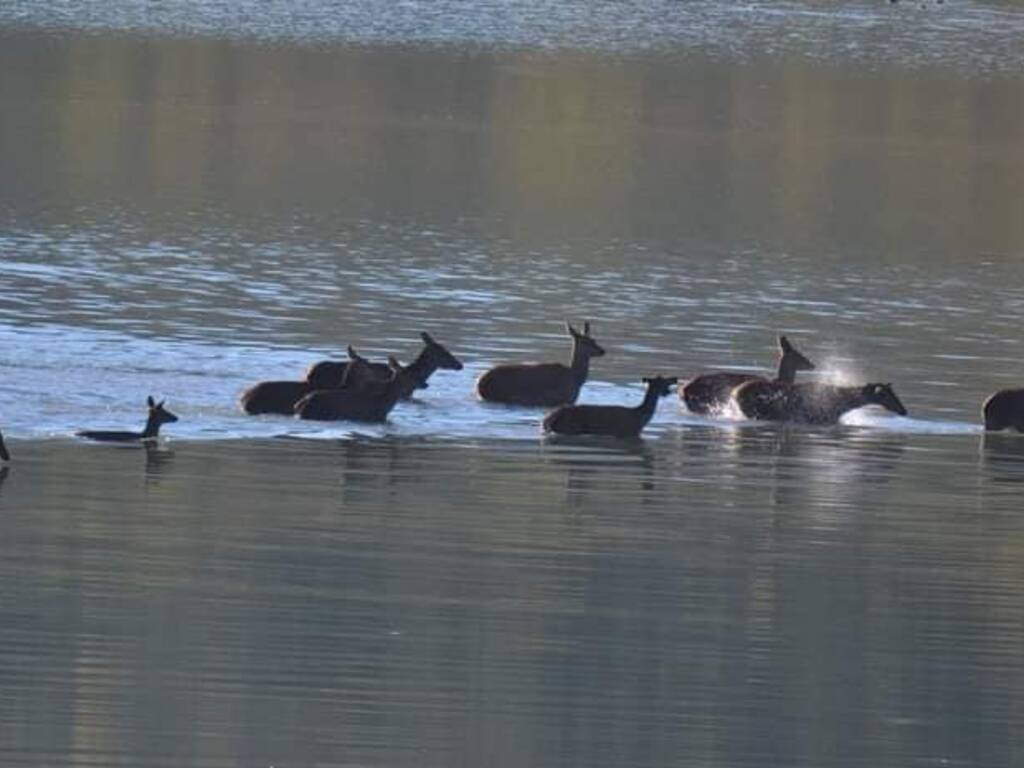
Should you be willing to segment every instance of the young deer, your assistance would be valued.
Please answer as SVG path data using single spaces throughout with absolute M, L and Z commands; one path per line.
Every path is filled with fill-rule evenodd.
M 1024 389 L 1008 389 L 993 393 L 983 404 L 982 413 L 986 430 L 992 431 L 1011 429 L 1024 433 Z
M 657 377 L 642 379 L 648 386 L 642 402 L 638 407 L 586 405 L 562 405 L 547 415 L 542 422 L 545 431 L 565 435 L 579 435 L 583 434 L 606 435 L 623 438 L 636 437 L 653 417 L 659 398 L 670 394 L 672 387 L 676 386 L 677 378 Z
M 93 440 L 119 442 L 156 440 L 161 424 L 177 422 L 178 417 L 164 408 L 164 400 L 157 404 L 151 396 L 147 398 L 148 416 L 144 429 L 140 432 L 128 431 L 93 431 L 89 430 L 76 432 L 77 436 Z
M 313 369 L 311 368 L 305 381 L 286 381 L 282 380 L 261 382 L 244 391 L 239 399 L 242 409 L 249 415 L 268 414 L 293 415 L 295 405 L 301 398 L 315 390 L 333 388 L 376 379 L 377 375 L 371 364 L 363 358 L 359 358 L 367 364 L 353 371 L 354 375 L 350 376 L 349 362 L 339 363 L 341 367 L 337 376 L 328 376 L 326 372 L 316 377 L 312 376 Z M 350 345 L 347 352 L 352 360 L 359 357 Z
M 733 389 L 749 381 L 768 381 L 764 377 L 738 372 L 718 372 L 698 376 L 682 384 L 679 388 L 679 395 L 691 413 L 704 414 L 720 412 L 728 403 Z M 796 372 L 814 370 L 814 364 L 791 345 L 785 335 L 779 335 L 778 342 L 780 355 L 775 380 L 777 382 L 794 383 Z
M 300 419 L 329 421 L 346 420 L 369 422 L 383 422 L 403 394 L 415 388 L 418 381 L 418 374 L 411 372 L 412 365 L 406 367 L 392 368 L 390 381 L 384 382 L 377 380 L 366 381 L 358 385 L 331 389 L 317 390 L 303 397 L 295 406 L 295 413 Z
M 582 334 L 566 322 L 566 328 L 573 341 L 571 359 L 568 366 L 558 363 L 531 363 L 499 365 L 490 369 L 481 375 L 477 381 L 477 393 L 481 399 L 492 402 L 528 406 L 554 406 L 574 403 L 588 375 L 590 358 L 604 356 L 605 351 L 590 335 L 590 323 L 585 321 Z
M 434 340 L 428 333 L 422 331 L 420 335 L 424 346 L 415 360 L 409 364 L 413 378 L 408 380 L 417 382 L 408 392 L 402 394 L 401 399 L 411 398 L 414 389 L 427 389 L 427 380 L 437 369 L 461 370 L 464 365 L 442 345 Z M 322 361 L 311 366 L 307 373 L 307 380 L 312 385 L 311 390 L 332 388 L 339 385 L 334 383 L 342 380 L 348 362 L 334 361 Z M 388 363 L 370 363 L 372 372 L 377 380 L 387 382 L 391 377 L 390 359 Z
M 874 383 L 858 386 L 838 386 L 814 383 L 799 384 L 765 381 L 753 381 L 742 384 L 734 390 L 732 396 L 740 410 L 747 418 L 760 420 L 785 421 L 820 425 L 837 423 L 842 415 L 849 411 L 868 405 L 878 405 L 902 416 L 907 415 L 907 411 L 889 384 Z

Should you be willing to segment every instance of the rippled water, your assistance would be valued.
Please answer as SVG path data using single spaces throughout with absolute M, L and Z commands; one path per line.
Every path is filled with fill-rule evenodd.
M 0 9 L 0 419 L 14 461 L 0 471 L 0 764 L 7 766 L 461 765 L 986 766 L 1020 764 L 1024 681 L 1020 503 L 1024 439 L 980 432 L 979 407 L 989 392 L 1022 382 L 1024 126 L 1015 5 L 947 1 L 943 4 L 687 3 L 433 4 L 5 4 Z M 666 397 L 640 442 L 541 439 L 541 411 L 485 405 L 473 396 L 474 377 L 497 361 L 567 358 L 564 322 L 589 319 L 603 347 L 581 401 L 637 403 L 643 375 L 771 369 L 780 331 L 819 365 L 807 380 L 891 381 L 910 412 L 905 419 L 865 408 L 832 428 L 792 428 L 692 415 Z M 236 396 L 258 379 L 299 378 L 310 363 L 354 345 L 368 356 L 412 358 L 426 329 L 467 364 L 462 372 L 441 372 L 383 425 L 319 424 L 241 414 Z M 150 393 L 181 416 L 156 449 L 83 444 L 77 428 L 140 428 Z
M 967 0 L 926 0 L 898 3 L 860 0 L 838 3 L 817 0 L 728 2 L 716 0 L 643 0 L 627 2 L 572 0 L 508 0 L 504 2 L 389 2 L 366 0 L 334 4 L 313 0 L 204 0 L 170 3 L 129 0 L 53 1 L 13 0 L 0 7 L 0 23 L 51 29 L 119 30 L 309 43 L 410 44 L 492 48 L 591 49 L 606 52 L 658 51 L 672 53 L 695 50 L 736 60 L 766 55 L 795 54 L 827 62 L 848 61 L 872 68 L 885 61 L 918 66 L 963 66 L 993 72 L 1019 73 L 1024 57 L 1019 41 L 1024 29 L 1024 14 L 1016 3 Z

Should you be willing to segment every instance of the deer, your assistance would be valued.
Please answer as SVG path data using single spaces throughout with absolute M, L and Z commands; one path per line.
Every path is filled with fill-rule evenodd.
M 571 362 L 567 365 L 559 363 L 535 363 L 505 364 L 492 367 L 479 377 L 476 384 L 477 394 L 484 401 L 524 406 L 555 406 L 575 403 L 580 390 L 587 379 L 591 358 L 604 356 L 605 350 L 590 336 L 590 323 L 585 321 L 582 334 L 567 322 L 565 327 L 572 340 Z
M 301 398 L 295 405 L 294 414 L 302 419 L 327 421 L 344 420 L 367 422 L 383 422 L 404 393 L 415 388 L 419 378 L 412 365 L 403 367 L 399 365 L 390 369 L 391 378 L 386 383 L 375 379 L 339 388 L 316 390 Z
M 119 442 L 154 441 L 158 438 L 159 430 L 162 424 L 177 422 L 179 418 L 164 407 L 165 401 L 155 402 L 152 396 L 147 397 L 148 415 L 146 423 L 142 432 L 126 431 L 105 431 L 87 430 L 75 432 L 77 436 L 96 441 Z
M 350 360 L 360 359 L 365 365 L 352 370 L 349 361 L 338 364 L 341 368 L 334 372 L 324 371 L 314 376 L 312 367 L 303 381 L 276 380 L 260 382 L 244 391 L 239 399 L 242 410 L 251 415 L 266 414 L 293 415 L 295 405 L 301 398 L 315 390 L 333 388 L 377 379 L 378 375 L 370 362 L 358 355 L 350 345 L 348 349 Z
M 732 397 L 739 409 L 747 418 L 759 420 L 782 421 L 818 425 L 836 424 L 842 415 L 851 410 L 870 405 L 878 405 L 901 416 L 906 416 L 908 412 L 895 393 L 891 384 L 871 383 L 855 386 L 839 386 L 815 383 L 795 384 L 762 380 L 746 382 L 733 390 Z
M 785 335 L 780 335 L 778 339 L 779 359 L 775 379 L 769 380 L 758 375 L 739 372 L 719 372 L 700 375 L 681 384 L 679 388 L 679 396 L 685 403 L 687 408 L 691 413 L 703 415 L 721 412 L 728 405 L 733 389 L 749 381 L 773 381 L 794 384 L 796 372 L 815 370 L 815 365 L 790 343 Z
M 415 390 L 428 388 L 427 381 L 433 373 L 439 369 L 459 371 L 464 365 L 441 344 L 435 340 L 426 332 L 421 332 L 420 336 L 424 346 L 417 357 L 410 364 L 412 378 L 403 379 L 407 385 L 411 382 L 416 382 L 413 387 L 401 395 L 401 400 L 410 398 Z M 347 361 L 328 361 L 317 362 L 307 370 L 306 380 L 312 385 L 311 390 L 334 388 L 343 379 L 345 370 L 348 365 Z M 391 366 L 390 358 L 388 363 L 370 363 L 371 373 L 378 381 L 387 382 L 391 377 Z
M 543 421 L 543 431 L 562 435 L 603 435 L 621 438 L 636 438 L 653 416 L 659 399 L 671 393 L 671 388 L 677 385 L 678 378 L 657 376 L 641 379 L 647 386 L 644 398 L 637 407 L 607 405 L 569 404 L 562 405 L 548 414 Z
M 982 408 L 982 413 L 985 431 L 997 431 L 1009 429 L 1024 433 L 1024 389 L 1007 389 L 996 392 L 986 399 Z

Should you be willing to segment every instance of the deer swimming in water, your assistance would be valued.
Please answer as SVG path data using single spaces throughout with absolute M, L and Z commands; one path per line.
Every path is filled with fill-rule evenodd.
M 164 408 L 164 400 L 157 404 L 151 396 L 147 398 L 148 416 L 144 429 L 140 432 L 128 431 L 95 431 L 89 430 L 76 432 L 77 436 L 93 440 L 119 442 L 156 440 L 161 424 L 177 422 L 178 417 Z
M 679 388 L 679 395 L 691 413 L 704 415 L 719 412 L 725 408 L 729 402 L 733 389 L 749 381 L 769 381 L 763 377 L 739 372 L 719 372 L 700 375 L 683 383 Z M 780 356 L 774 382 L 794 383 L 796 372 L 814 370 L 815 366 L 812 362 L 792 346 L 785 335 L 779 335 L 778 342 Z
M 379 378 L 373 364 L 360 357 L 366 365 L 350 372 L 349 362 L 338 363 L 339 368 L 320 371 L 314 375 L 314 367 L 310 369 L 305 381 L 294 381 L 280 380 L 261 382 L 244 391 L 239 399 L 242 409 L 250 415 L 267 414 L 293 415 L 296 403 L 304 396 L 318 389 L 334 388 Z M 351 360 L 357 359 L 357 354 L 350 345 L 347 350 Z
M 671 388 L 677 385 L 677 378 L 656 377 L 642 379 L 648 386 L 642 402 L 636 407 L 606 405 L 568 404 L 558 407 L 543 419 L 544 431 L 564 435 L 603 435 L 624 438 L 637 437 L 653 416 L 659 399 L 671 393 Z
M 859 386 L 839 386 L 815 383 L 793 384 L 761 380 L 744 383 L 733 390 L 732 396 L 740 410 L 747 418 L 760 420 L 785 421 L 819 425 L 836 424 L 844 413 L 868 405 L 878 405 L 904 417 L 908 412 L 893 390 L 891 384 L 872 383 Z
M 401 399 L 409 399 L 415 389 L 425 389 L 430 376 L 439 369 L 459 371 L 463 368 L 462 363 L 441 344 L 433 339 L 428 333 L 422 332 L 420 336 L 424 346 L 417 357 L 407 367 L 411 369 L 410 377 L 402 378 L 409 390 L 401 393 Z M 330 382 L 342 380 L 348 361 L 322 361 L 312 365 L 307 374 L 307 379 L 312 385 L 311 390 L 330 388 L 337 385 Z M 390 363 L 370 363 L 370 375 L 383 383 L 391 379 L 391 367 Z
M 590 323 L 585 321 L 582 334 L 567 323 L 566 328 L 573 341 L 571 359 L 568 366 L 560 363 L 531 363 L 498 365 L 483 373 L 477 381 L 477 393 L 481 399 L 492 402 L 528 406 L 554 406 L 574 403 L 588 375 L 590 358 L 604 356 L 605 350 L 590 336 Z
M 418 374 L 414 373 L 411 366 L 390 368 L 391 378 L 385 382 L 374 380 L 339 388 L 317 390 L 303 397 L 295 406 L 295 414 L 303 420 L 347 420 L 367 422 L 383 422 L 403 394 L 415 388 L 418 381 Z
M 985 429 L 989 431 L 1011 429 L 1024 433 L 1024 389 L 1008 389 L 999 391 L 987 398 L 982 407 L 982 412 Z

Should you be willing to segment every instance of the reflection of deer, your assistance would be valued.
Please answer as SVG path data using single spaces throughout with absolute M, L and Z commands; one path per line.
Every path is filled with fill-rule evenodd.
M 119 442 L 156 440 L 161 424 L 177 422 L 178 417 L 164 408 L 164 401 L 156 403 L 151 396 L 147 398 L 148 416 L 144 429 L 140 432 L 126 431 L 78 431 L 77 435 L 84 438 L 101 441 L 114 441 Z
M 1024 389 L 1008 389 L 994 393 L 983 404 L 982 413 L 986 430 L 993 431 L 1008 429 L 1024 432 Z
M 906 415 L 907 411 L 889 384 L 872 383 L 860 386 L 837 386 L 813 383 L 795 384 L 760 380 L 745 383 L 735 389 L 732 396 L 742 413 L 750 419 L 799 422 L 809 424 L 835 424 L 844 413 L 868 405 L 879 405 L 902 416 Z
M 736 387 L 749 381 L 767 380 L 763 377 L 739 372 L 720 372 L 700 375 L 682 384 L 679 389 L 679 397 L 684 400 L 689 411 L 696 414 L 708 414 L 720 411 L 728 404 L 732 391 Z M 785 336 L 779 336 L 778 341 L 780 356 L 775 381 L 793 383 L 797 372 L 811 370 L 815 367 L 811 361 L 794 348 Z
M 528 406 L 554 406 L 574 403 L 588 375 L 590 358 L 605 355 L 604 349 L 590 336 L 590 323 L 585 321 L 582 334 L 567 323 L 566 328 L 573 341 L 571 359 L 568 366 L 560 363 L 538 363 L 506 364 L 493 367 L 481 375 L 477 382 L 477 392 L 481 399 L 492 402 Z
M 648 385 L 643 401 L 636 407 L 593 405 L 562 405 L 546 416 L 543 422 L 544 431 L 565 435 L 578 435 L 583 434 L 606 435 L 625 438 L 638 436 L 653 416 L 659 399 L 671 393 L 671 388 L 677 384 L 677 378 L 658 377 L 642 379 Z

